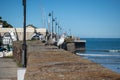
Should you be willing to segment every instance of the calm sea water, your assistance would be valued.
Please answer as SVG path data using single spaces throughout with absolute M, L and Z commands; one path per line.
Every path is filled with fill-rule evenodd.
M 86 51 L 84 52 L 78 52 L 77 54 L 94 62 L 98 63 L 104 67 L 105 67 L 112 70 L 113 71 L 118 72 L 116 73 L 120 73 L 120 38 L 85 38 L 84 40 L 88 41 L 86 43 Z

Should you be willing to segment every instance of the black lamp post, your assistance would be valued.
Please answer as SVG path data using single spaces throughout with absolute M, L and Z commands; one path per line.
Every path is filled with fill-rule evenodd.
M 53 22 L 55 21 L 53 15 L 53 10 L 52 13 L 48 13 L 50 14 L 48 15 L 52 17 L 52 35 L 54 32 Z
M 50 25 L 51 27 L 50 22 L 51 22 L 50 19 L 51 13 L 49 13 L 48 17 L 49 15 L 48 20 L 48 32 L 51 33 L 51 30 Z
M 52 13 L 52 34 L 54 31 L 53 24 L 54 20 L 53 15 L 53 10 Z
M 57 18 L 55 18 L 55 32 L 57 36 L 57 27 L 58 23 L 57 22 Z
M 27 51 L 26 38 L 26 0 L 23 0 L 23 4 L 24 14 L 24 23 L 23 24 L 24 28 L 23 29 L 24 33 L 22 34 L 24 34 L 23 41 L 23 47 L 22 60 L 22 66 L 25 67 L 27 66 Z
M 58 39 L 60 35 L 60 27 L 58 23 Z

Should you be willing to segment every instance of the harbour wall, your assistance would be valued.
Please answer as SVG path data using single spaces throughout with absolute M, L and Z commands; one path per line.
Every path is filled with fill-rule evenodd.
M 28 49 L 27 51 L 27 67 L 24 80 L 120 80 L 120 74 L 118 74 L 107 69 L 101 66 L 86 59 L 83 59 L 83 58 L 72 53 L 64 50 L 62 49 L 58 49 L 57 47 L 53 46 L 46 46 L 42 43 L 39 41 L 31 41 L 26 43 L 28 44 L 27 48 Z M 22 42 L 15 42 L 14 44 L 14 48 L 16 45 L 16 48 L 14 50 L 14 57 L 17 57 L 14 59 L 18 60 L 17 56 L 15 55 L 17 54 L 21 55 L 21 50 L 21 46 L 17 46 L 22 44 L 20 43 Z M 18 51 L 19 49 L 20 51 Z
M 67 43 L 63 46 L 65 46 L 64 49 L 70 52 L 75 53 L 78 51 L 85 51 L 86 49 L 86 40 L 77 40 L 77 41 L 65 42 Z
M 83 41 L 75 42 L 77 41 L 73 42 L 67 42 L 64 44 L 63 45 L 62 49 L 63 47 L 63 49 L 68 51 L 74 53 L 78 50 L 83 51 L 85 50 L 85 43 L 87 42 Z M 14 41 L 13 44 L 13 50 L 14 58 L 18 64 L 21 64 L 22 62 L 22 53 L 23 51 L 22 46 L 23 42 L 21 41 Z M 36 41 L 27 41 L 27 53 L 29 54 L 31 52 L 39 52 L 41 49 L 41 47 L 43 51 L 45 49 L 42 48 L 44 44 L 41 46 L 42 42 L 38 40 Z

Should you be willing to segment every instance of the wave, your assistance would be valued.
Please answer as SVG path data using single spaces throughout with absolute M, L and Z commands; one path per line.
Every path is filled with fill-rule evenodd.
M 86 50 L 88 51 L 99 52 L 111 52 L 115 53 L 120 52 L 120 50 Z
M 106 56 L 120 56 L 120 54 L 113 55 L 111 54 L 86 54 L 76 53 L 77 55 L 82 56 L 92 56 L 90 57 L 94 56 L 92 57 L 96 56 L 100 57 L 104 56 L 108 57 Z
M 120 50 L 109 50 L 109 52 L 120 52 Z

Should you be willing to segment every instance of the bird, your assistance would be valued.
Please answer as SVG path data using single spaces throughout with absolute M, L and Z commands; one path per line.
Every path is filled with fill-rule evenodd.
M 51 33 L 48 35 L 48 39 L 46 45 L 54 45 L 56 41 L 56 39 L 55 34 Z
M 59 40 L 58 39 L 57 45 L 60 49 L 62 47 L 60 46 L 64 43 L 66 35 L 65 37 L 65 33 L 63 34 L 62 34 Z

